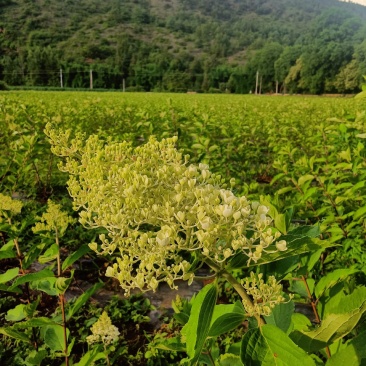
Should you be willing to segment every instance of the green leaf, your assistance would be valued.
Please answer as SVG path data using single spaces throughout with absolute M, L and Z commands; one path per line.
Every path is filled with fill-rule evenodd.
M 186 349 L 185 345 L 182 343 L 180 338 L 178 337 L 173 337 L 171 338 L 167 338 L 162 341 L 159 343 L 154 345 L 154 347 L 160 349 L 170 351 L 180 351 L 184 352 Z
M 289 289 L 292 292 L 296 293 L 305 298 L 309 297 L 307 289 L 307 287 L 308 286 L 310 293 L 313 294 L 315 283 L 314 279 L 310 278 L 306 279 L 307 286 L 306 286 L 303 280 L 295 280 L 291 281 L 291 285 Z
M 219 359 L 218 361 L 218 365 L 221 366 L 243 366 L 243 364 L 241 361 L 240 356 L 228 353 L 224 354 L 221 354 Z
M 67 312 L 66 317 L 67 321 L 68 321 L 72 318 L 74 314 L 76 314 L 79 310 L 89 299 L 92 295 L 102 287 L 103 287 L 104 283 L 100 282 L 95 284 L 81 295 L 77 299 L 74 304 L 70 306 Z
M 16 308 L 11 309 L 8 311 L 6 316 L 5 317 L 6 320 L 9 321 L 15 322 L 20 321 L 26 318 L 26 313 L 25 315 L 24 309 L 26 305 L 24 304 L 20 304 L 15 307 Z
M 44 329 L 43 339 L 46 345 L 52 349 L 50 350 L 56 351 L 60 351 L 64 354 L 65 349 L 64 328 L 60 325 L 49 325 L 51 326 L 47 326 L 45 330 Z M 69 332 L 67 329 L 67 337 L 68 339 Z
M 361 365 L 363 360 L 364 363 L 366 359 L 366 330 L 348 342 L 347 346 L 336 353 L 327 361 L 326 366 L 335 366 L 356 365 Z
M 322 322 L 321 326 L 314 330 L 309 332 L 294 331 L 290 336 L 292 340 L 303 348 L 306 352 L 317 352 L 330 344 L 345 336 L 352 331 L 357 324 L 363 314 L 366 310 L 366 287 L 362 287 L 356 289 L 352 294 L 342 298 L 338 305 L 333 308 L 333 313 L 330 313 Z
M 84 244 L 78 250 L 67 257 L 64 261 L 62 265 L 62 269 L 63 271 L 70 266 L 76 261 L 83 256 L 88 253 L 92 251 L 91 250 L 88 245 Z
M 14 251 L 10 250 L 1 250 L 0 253 L 0 260 L 3 259 L 15 258 L 16 257 L 16 253 Z
M 258 365 L 265 366 L 282 365 L 284 366 L 299 365 L 299 360 L 301 360 L 301 366 L 315 366 L 315 363 L 307 353 L 296 345 L 284 332 L 275 326 L 270 324 L 266 324 L 260 328 L 251 329 L 243 337 L 241 349 L 241 360 L 244 365 Z
M 324 292 L 338 283 L 345 280 L 347 277 L 351 275 L 359 272 L 359 270 L 349 268 L 351 269 L 341 269 L 333 270 L 335 271 L 329 273 L 325 276 L 320 279 L 315 288 L 315 295 L 318 300 L 324 293 Z
M 217 305 L 215 306 L 208 335 L 210 337 L 216 337 L 222 334 L 234 329 L 240 325 L 244 321 L 246 317 L 244 308 L 241 302 L 237 301 L 235 304 L 225 305 Z
M 43 279 L 49 278 L 50 277 L 54 277 L 54 276 L 53 272 L 49 269 L 48 270 L 47 268 L 40 271 L 39 272 L 26 274 L 17 278 L 14 282 L 13 285 L 13 287 L 18 286 L 27 282 L 36 281 Z
M 57 258 L 57 257 L 59 253 L 59 247 L 57 244 L 53 244 L 46 250 L 44 254 L 39 256 L 38 258 L 38 262 L 42 264 L 45 263 L 49 262 Z
M 271 313 L 270 315 L 265 317 L 265 320 L 267 324 L 271 324 L 278 327 L 280 329 L 286 333 L 287 333 L 291 325 L 292 321 L 292 316 L 294 312 L 295 307 L 293 301 L 288 301 L 290 302 L 279 304 L 273 308 Z
M 73 280 L 74 270 L 71 273 L 71 274 L 70 278 L 62 277 L 58 277 L 55 282 L 55 288 L 58 294 L 64 294 Z
M 9 327 L 4 327 L 0 328 L 0 334 L 14 338 L 25 342 L 29 342 L 30 344 L 31 340 L 23 333 L 25 332 L 19 332 Z
M 42 350 L 38 351 L 35 350 L 31 351 L 25 360 L 26 365 L 41 365 L 41 364 L 43 360 L 47 355 L 47 351 L 46 350 Z
M 10 240 L 10 241 L 2 246 L 0 250 L 0 259 L 16 258 L 16 254 L 14 250 L 13 252 L 14 244 L 13 240 Z
M 30 283 L 30 287 L 32 290 L 36 290 L 44 292 L 50 296 L 54 296 L 59 295 L 59 292 L 55 289 L 56 277 L 50 277 L 50 278 L 43 280 L 38 281 L 34 281 Z
M 276 195 L 281 195 L 292 191 L 295 189 L 292 187 L 285 187 L 276 191 Z
M 293 329 L 302 331 L 307 330 L 311 327 L 312 324 L 308 317 L 303 314 L 297 313 L 293 313 L 292 315 L 292 319 Z
M 74 366 L 93 366 L 97 360 L 104 359 L 106 359 L 106 356 L 104 352 L 100 352 L 100 347 L 94 347 L 94 348 L 86 353 L 81 359 L 78 363 L 74 364 Z
M 16 277 L 18 276 L 19 272 L 19 268 L 12 268 L 8 270 L 3 274 L 0 274 L 0 284 L 2 284 L 10 281 Z
M 51 325 L 60 325 L 51 319 L 44 317 L 39 317 L 37 318 L 33 318 L 23 322 L 15 323 L 13 326 L 14 329 L 23 329 L 31 327 L 45 327 Z
M 192 364 L 196 362 L 201 352 L 207 337 L 212 317 L 218 294 L 217 285 L 214 283 L 204 287 L 197 295 L 193 303 L 189 319 L 187 323 L 183 328 L 181 332 L 185 338 L 187 347 L 187 353 Z
M 354 213 L 353 218 L 354 220 L 358 220 L 360 218 L 365 216 L 366 212 L 366 205 L 360 208 Z
M 305 176 L 301 176 L 298 181 L 298 186 L 300 186 L 300 187 L 306 182 L 310 180 L 313 180 L 314 178 L 314 176 L 312 175 L 303 175 Z

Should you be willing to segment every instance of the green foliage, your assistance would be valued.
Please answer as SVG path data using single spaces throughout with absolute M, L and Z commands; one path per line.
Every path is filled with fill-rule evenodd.
M 8 148 L 0 151 L 1 185 L 0 210 L 0 292 L 0 358 L 3 365 L 31 364 L 62 364 L 67 356 L 70 363 L 84 365 L 95 363 L 164 365 L 182 362 L 228 365 L 285 363 L 291 365 L 301 360 L 306 364 L 345 364 L 349 360 L 356 365 L 364 363 L 365 272 L 364 268 L 365 194 L 364 99 L 288 98 L 266 98 L 189 95 L 184 96 L 131 94 L 60 94 L 7 92 L 1 95 L 2 141 Z M 216 276 L 227 282 L 223 296 L 215 284 L 205 286 L 201 292 L 188 301 L 174 301 L 174 319 L 166 319 L 160 329 L 153 331 L 149 322 L 150 303 L 145 297 L 134 296 L 129 299 L 113 298 L 103 309 L 89 303 L 104 284 L 98 281 L 105 268 L 118 259 L 118 252 L 101 261 L 94 258 L 87 244 L 107 235 L 104 229 L 85 231 L 76 222 L 65 187 L 66 177 L 54 169 L 58 160 L 50 155 L 48 142 L 41 131 L 49 120 L 61 130 L 71 129 L 69 137 L 73 154 L 80 148 L 74 136 L 98 134 L 101 146 L 116 146 L 123 140 L 129 140 L 131 149 L 130 164 L 135 164 L 136 147 L 146 142 L 152 133 L 159 139 L 177 135 L 176 146 L 182 154 L 190 153 L 193 163 L 208 164 L 216 174 L 235 180 L 235 197 L 244 194 L 266 206 L 276 228 L 271 232 L 283 234 L 273 245 L 285 250 L 262 254 L 259 260 L 248 267 L 247 257 L 238 255 L 226 262 L 205 261 L 202 265 L 212 269 L 206 280 Z M 85 342 L 104 309 L 121 334 L 113 345 L 92 344 L 88 350 Z M 71 295 L 78 280 L 93 277 L 89 289 L 61 307 L 62 297 Z M 270 315 L 250 317 L 246 294 L 259 305 L 269 302 Z M 192 274 L 199 266 L 199 255 L 184 256 L 184 260 L 190 261 Z M 158 227 L 141 226 L 141 232 L 151 231 L 157 236 Z M 59 206 L 45 203 L 50 196 Z M 37 139 L 31 141 L 33 132 L 37 132 Z M 112 169 L 104 169 L 106 176 Z
M 10 2 L 3 0 L 0 17 L 0 78 L 10 86 L 61 88 L 60 70 L 62 70 L 62 88 L 89 88 L 91 68 L 93 72 L 94 88 L 122 89 L 123 85 L 130 91 L 159 91 L 182 92 L 191 91 L 245 93 L 254 90 L 257 70 L 261 78 L 261 92 L 280 92 L 333 93 L 358 92 L 361 74 L 366 73 L 365 50 L 365 29 L 363 25 L 366 14 L 363 6 L 332 0 L 310 0 L 306 2 L 299 0 L 264 0 L 257 4 L 244 1 L 201 0 L 197 2 L 176 0 L 160 1 L 107 0 L 102 3 L 92 0 L 59 2 L 55 0 L 47 0 L 47 7 L 40 2 L 14 0 Z

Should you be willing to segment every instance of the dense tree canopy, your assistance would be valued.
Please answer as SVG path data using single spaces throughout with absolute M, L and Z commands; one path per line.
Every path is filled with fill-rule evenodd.
M 263 92 L 283 91 L 310 93 L 346 93 L 357 92 L 366 70 L 366 7 L 333 0 L 188 0 L 56 0 L 0 0 L 0 79 L 10 85 L 47 86 L 60 86 L 60 69 L 63 75 L 63 87 L 89 87 L 90 68 L 93 72 L 94 87 L 121 89 L 123 84 L 130 90 L 230 92 L 247 93 L 254 90 L 258 71 Z

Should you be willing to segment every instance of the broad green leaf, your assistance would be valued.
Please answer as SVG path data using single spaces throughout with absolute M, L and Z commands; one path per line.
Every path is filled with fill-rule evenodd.
M 36 318 L 32 318 L 28 320 L 23 322 L 15 323 L 13 326 L 14 329 L 23 329 L 31 327 L 43 327 L 53 325 L 60 325 L 56 323 L 56 322 L 49 318 L 45 317 L 40 317 Z
M 235 304 L 221 305 L 217 305 L 215 306 L 208 335 L 210 337 L 215 337 L 227 332 L 236 328 L 244 321 L 246 317 L 244 308 L 241 302 L 237 301 Z
M 294 313 L 295 307 L 293 302 L 289 300 L 289 302 L 276 305 L 272 310 L 271 314 L 270 315 L 265 317 L 265 320 L 267 324 L 271 324 L 278 327 L 280 329 L 284 332 L 287 333 L 291 325 L 292 320 L 292 316 Z
M 360 218 L 365 216 L 366 214 L 366 205 L 360 208 L 354 213 L 353 218 L 354 220 L 358 220 Z
M 15 241 L 11 240 L 9 241 L 5 244 L 1 246 L 0 250 L 0 254 L 3 251 L 7 251 L 13 248 L 14 248 L 14 242 Z
M 78 250 L 67 257 L 64 261 L 62 265 L 62 269 L 63 271 L 70 266 L 76 261 L 86 254 L 90 252 L 91 252 L 91 250 L 88 245 L 84 244 Z
M 27 282 L 36 281 L 44 279 L 50 277 L 54 277 L 54 273 L 49 269 L 48 270 L 47 268 L 40 271 L 39 272 L 26 274 L 17 278 L 14 282 L 13 285 L 13 287 L 18 286 Z
M 297 330 L 304 331 L 308 330 L 311 326 L 312 324 L 308 317 L 307 317 L 303 314 L 298 313 L 294 313 L 293 312 L 292 317 L 293 330 Z
M 245 334 L 242 341 L 241 354 L 241 359 L 244 365 L 253 365 L 270 366 L 277 365 L 286 366 L 299 365 L 299 360 L 301 360 L 301 366 L 315 366 L 315 363 L 307 353 L 296 345 L 285 333 L 275 326 L 270 324 L 266 324 L 260 328 L 252 329 Z
M 14 250 L 13 251 L 14 245 L 14 244 L 13 240 L 10 240 L 10 241 L 2 246 L 0 250 L 0 259 L 16 258 L 16 254 Z
M 15 251 L 9 250 L 1 250 L 0 253 L 0 260 L 3 259 L 15 258 L 16 256 L 16 255 Z
M 102 287 L 103 287 L 104 283 L 100 282 L 95 284 L 81 295 L 77 299 L 69 308 L 67 311 L 66 318 L 68 322 L 71 318 L 72 318 L 74 314 L 76 314 L 79 310 L 89 299 L 92 295 Z
M 196 362 L 201 352 L 207 337 L 214 309 L 216 303 L 218 290 L 216 284 L 214 283 L 204 287 L 197 295 L 193 303 L 189 319 L 187 323 L 183 328 L 181 332 L 185 339 L 187 347 L 187 353 L 192 364 Z
M 287 224 L 286 215 L 284 214 L 277 214 L 275 217 L 274 222 L 275 226 L 282 234 L 286 234 L 287 232 Z
M 25 332 L 19 332 L 9 327 L 1 327 L 0 330 L 0 334 L 14 338 L 25 342 L 29 342 L 30 344 L 31 340 L 23 333 Z
M 301 176 L 298 180 L 298 186 L 300 186 L 300 187 L 306 182 L 310 180 L 313 180 L 314 178 L 314 176 L 312 175 L 303 175 L 305 176 Z
M 171 337 L 173 338 L 167 338 L 163 340 L 163 341 L 159 343 L 154 345 L 156 348 L 169 351 L 185 351 L 186 349 L 185 345 L 181 342 L 180 338 L 176 337 Z
M 51 325 L 46 327 L 44 331 L 43 339 L 46 345 L 52 349 L 50 350 L 56 351 L 60 351 L 64 353 L 65 351 L 65 347 L 64 330 L 62 326 L 60 325 Z M 68 329 L 67 332 L 67 338 L 69 334 L 69 333 Z
M 315 288 L 315 295 L 318 300 L 322 295 L 323 295 L 326 290 L 332 287 L 338 283 L 345 280 L 347 277 L 351 275 L 359 272 L 359 270 L 355 269 L 338 269 L 331 272 L 329 273 L 325 276 L 320 279 Z
M 336 308 L 333 308 L 334 312 L 326 316 L 326 317 L 322 322 L 321 326 L 314 330 L 309 332 L 294 331 L 290 336 L 292 340 L 302 348 L 308 352 L 316 352 L 330 344 L 345 336 L 352 331 L 366 310 L 366 287 L 358 288 L 350 295 L 343 297 Z
M 310 278 L 306 279 L 306 285 L 303 280 L 295 280 L 291 281 L 291 285 L 289 289 L 292 292 L 296 293 L 305 298 L 309 298 L 308 289 L 308 287 L 311 295 L 312 295 L 314 290 L 315 284 L 315 283 L 314 279 Z
M 94 347 L 94 348 L 86 353 L 81 359 L 78 363 L 74 364 L 74 366 L 91 366 L 95 365 L 95 362 L 101 359 L 105 359 L 106 357 L 105 353 L 104 352 L 100 352 L 100 347 Z
M 70 278 L 62 277 L 58 277 L 55 282 L 55 289 L 57 290 L 58 294 L 64 294 L 73 280 L 74 271 L 75 270 L 71 271 L 71 275 Z
M 348 342 L 347 346 L 336 353 L 327 361 L 326 366 L 335 366 L 356 365 L 361 365 L 361 361 L 365 362 L 366 358 L 366 332 L 364 331 Z
M 20 321 L 26 318 L 26 313 L 25 315 L 24 309 L 26 305 L 24 304 L 20 304 L 15 307 L 16 308 L 11 309 L 8 311 L 6 316 L 5 317 L 6 320 L 9 321 L 15 322 Z
M 276 191 L 276 195 L 280 195 L 290 192 L 291 192 L 295 189 L 292 187 L 285 187 L 283 188 L 282 188 Z
M 2 284 L 10 281 L 16 277 L 18 276 L 19 272 L 19 268 L 12 268 L 8 270 L 4 273 L 2 274 L 0 274 L 0 284 Z
M 27 366 L 28 365 L 41 365 L 41 364 L 43 360 L 47 355 L 47 351 L 46 350 L 42 350 L 38 351 L 34 350 L 32 351 L 31 351 L 25 360 Z
M 228 353 L 224 354 L 221 354 L 218 361 L 218 365 L 221 366 L 243 366 L 243 364 L 241 361 L 240 356 Z
M 57 257 L 59 253 L 59 246 L 56 244 L 52 244 L 45 252 L 44 254 L 39 256 L 38 258 L 38 262 L 42 264 L 45 263 L 49 262 L 57 258 Z
M 44 280 L 32 281 L 30 283 L 30 288 L 34 290 L 38 290 L 46 293 L 51 296 L 54 296 L 59 295 L 59 291 L 55 288 L 55 284 L 57 279 L 56 277 L 49 277 L 47 278 L 42 279 Z

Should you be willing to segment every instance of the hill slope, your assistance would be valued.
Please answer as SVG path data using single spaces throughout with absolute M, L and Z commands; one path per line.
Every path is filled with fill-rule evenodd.
M 362 74 L 366 72 L 366 7 L 334 0 L 86 0 L 0 0 L 0 78 L 12 85 L 60 85 L 59 68 L 63 69 L 63 85 L 71 87 L 87 87 L 89 83 L 89 68 L 94 69 L 94 87 L 121 88 L 123 78 L 130 89 L 183 91 L 188 90 L 228 90 L 234 92 L 247 92 L 254 89 L 257 69 L 259 73 L 263 91 L 275 90 L 276 80 L 281 88 L 296 92 L 348 92 L 357 90 Z

